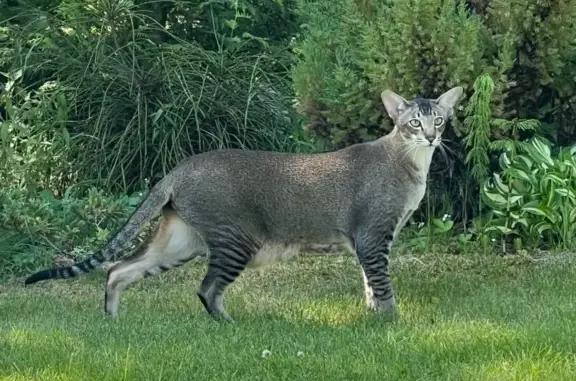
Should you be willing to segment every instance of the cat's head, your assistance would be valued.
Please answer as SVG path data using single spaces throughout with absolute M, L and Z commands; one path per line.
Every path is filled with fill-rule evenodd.
M 439 145 L 441 141 L 441 136 L 445 128 L 447 122 L 452 116 L 453 112 L 453 108 L 462 95 L 463 91 L 462 87 L 458 86 L 451 89 L 440 96 L 436 99 L 428 99 L 418 98 L 408 101 L 399 95 L 389 90 L 382 91 L 381 98 L 383 103 L 389 115 L 392 119 L 405 141 L 410 142 L 422 147 L 435 147 Z

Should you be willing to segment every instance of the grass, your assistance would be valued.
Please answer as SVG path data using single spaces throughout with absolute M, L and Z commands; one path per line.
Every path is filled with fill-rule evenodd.
M 576 380 L 576 297 L 576 261 L 569 256 L 541 262 L 482 256 L 400 256 L 392 262 L 401 318 L 393 323 L 365 310 L 359 268 L 352 256 L 347 256 L 301 257 L 294 261 L 246 272 L 227 294 L 227 307 L 237 324 L 229 325 L 216 323 L 207 316 L 195 294 L 205 267 L 204 263 L 197 263 L 140 282 L 124 294 L 119 318 L 115 321 L 103 315 L 103 273 L 99 273 L 72 281 L 55 281 L 28 288 L 16 282 L 0 285 L 0 381 L 49 380 L 446 380 Z M 272 353 L 266 359 L 261 355 L 266 349 Z

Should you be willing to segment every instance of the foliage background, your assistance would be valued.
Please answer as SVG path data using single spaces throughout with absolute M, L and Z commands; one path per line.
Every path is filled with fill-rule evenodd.
M 106 0 L 81 1 L 64 0 L 40 4 L 17 1 L 15 6 L 3 7 L 3 45 L 0 65 L 5 75 L 5 106 L 10 123 L 3 126 L 3 163 L 22 166 L 20 171 L 9 170 L 13 182 L 61 191 L 73 184 L 87 180 L 112 191 L 126 192 L 145 187 L 144 179 L 154 182 L 186 155 L 224 147 L 285 150 L 291 148 L 290 136 L 294 115 L 290 107 L 290 84 L 287 70 L 293 59 L 287 48 L 297 27 L 292 1 L 226 1 L 154 2 Z
M 516 120 L 535 119 L 540 122 L 538 134 L 559 145 L 568 145 L 576 140 L 574 124 L 574 67 L 576 27 L 571 21 L 576 15 L 576 2 L 523 0 L 513 2 L 496 0 L 480 2 L 424 0 L 420 1 L 391 1 L 349 0 L 327 1 L 306 1 L 303 11 L 307 21 L 303 32 L 306 37 L 300 40 L 295 49 L 301 58 L 293 71 L 294 86 L 299 103 L 299 109 L 307 118 L 307 127 L 337 147 L 377 138 L 392 128 L 379 99 L 379 93 L 388 87 L 410 98 L 418 95 L 433 98 L 455 85 L 464 86 L 467 94 L 447 136 L 453 154 L 449 161 L 436 160 L 432 176 L 432 194 L 441 199 L 431 202 L 461 219 L 474 214 L 477 209 L 477 183 L 469 181 L 471 171 L 497 170 L 497 156 L 484 152 L 486 158 L 481 169 L 466 164 L 466 138 L 475 131 L 465 119 L 464 107 L 472 107 L 469 116 L 477 115 L 476 105 L 468 105 L 474 92 L 473 84 L 480 75 L 488 75 L 493 82 L 484 123 L 489 141 L 506 139 L 523 140 L 535 135 L 533 130 L 527 130 L 515 135 L 508 129 L 490 123 L 492 119 Z
M 576 222 L 559 201 L 576 193 L 571 166 L 574 162 L 576 94 L 574 89 L 576 66 L 576 0 L 422 0 L 418 1 L 336 0 L 86 0 L 0 0 L 0 175 L 3 195 L 0 222 L 9 262 L 34 267 L 34 255 L 26 253 L 40 241 L 57 251 L 83 252 L 105 239 L 134 206 L 127 201 L 153 184 L 185 156 L 223 147 L 292 151 L 324 151 L 375 139 L 392 129 L 378 95 L 387 87 L 408 98 L 416 96 L 436 97 L 453 86 L 461 85 L 467 91 L 445 136 L 448 156 L 439 151 L 430 174 L 429 193 L 414 220 L 426 222 L 410 233 L 417 247 L 430 248 L 431 237 L 446 236 L 459 247 L 472 241 L 504 248 L 570 246 L 576 234 Z M 519 211 L 527 205 L 539 211 L 534 224 L 548 224 L 546 214 L 556 216 L 549 233 L 521 227 Z M 496 178 L 511 182 L 524 170 L 532 189 L 541 189 L 539 195 L 505 193 Z M 511 159 L 509 167 L 502 160 L 518 155 L 536 162 L 527 173 L 520 159 Z M 541 174 L 569 176 L 566 181 L 541 183 Z M 96 199 L 120 205 L 114 210 L 100 211 Z M 85 215 L 102 216 L 103 226 Z M 91 231 L 85 220 L 102 227 Z M 69 226 L 82 226 L 76 233 Z

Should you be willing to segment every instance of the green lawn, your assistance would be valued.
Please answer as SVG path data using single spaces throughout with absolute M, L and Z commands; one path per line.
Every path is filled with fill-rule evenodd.
M 233 325 L 219 324 L 208 317 L 195 294 L 205 267 L 204 263 L 195 263 L 139 283 L 124 294 L 119 320 L 114 321 L 103 314 L 103 272 L 73 281 L 52 281 L 25 289 L 18 283 L 0 285 L 0 380 L 400 380 L 576 380 L 576 261 L 569 256 L 538 262 L 497 257 L 466 256 L 401 256 L 392 261 L 400 318 L 397 322 L 388 322 L 365 310 L 360 270 L 353 257 L 347 256 L 302 257 L 291 262 L 246 272 L 227 294 L 227 309 L 237 323 Z M 266 359 L 261 356 L 264 350 L 272 352 Z

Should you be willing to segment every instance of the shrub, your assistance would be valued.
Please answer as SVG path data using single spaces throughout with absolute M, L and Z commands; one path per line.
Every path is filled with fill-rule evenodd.
M 486 181 L 482 190 L 483 201 L 492 209 L 493 217 L 485 228 L 488 233 L 504 242 L 516 239 L 516 246 L 531 245 L 539 246 L 570 247 L 576 237 L 576 147 L 559 149 L 557 154 L 553 156 L 549 146 L 542 140 L 535 138 L 528 144 L 521 145 L 519 154 L 510 149 L 500 155 L 500 173 L 496 173 Z
M 39 178 L 28 178 L 29 182 L 40 187 L 50 187 L 60 193 L 76 181 L 92 181 L 111 190 L 130 191 L 141 188 L 162 176 L 186 155 L 224 147 L 238 147 L 268 150 L 293 150 L 295 144 L 291 137 L 295 119 L 290 104 L 291 92 L 287 68 L 291 56 L 286 51 L 291 35 L 296 28 L 292 2 L 234 1 L 161 3 L 92 1 L 88 8 L 79 0 L 58 1 L 54 10 L 33 5 L 6 21 L 8 38 L 0 64 L 14 80 L 13 86 L 3 94 L 7 102 L 8 121 L 2 124 L 5 158 L 20 164 L 34 160 L 37 165 L 41 165 L 33 153 L 41 143 L 51 160 L 37 170 Z M 25 176 L 5 169 L 7 175 L 20 181 Z M 47 180 L 46 176 L 53 178 L 55 171 L 62 181 Z M 266 29 L 265 24 L 274 19 L 276 26 Z M 43 22 L 29 23 L 31 16 Z M 49 83 L 51 87 L 49 92 L 41 90 Z M 10 162 L 6 167 L 19 168 Z

